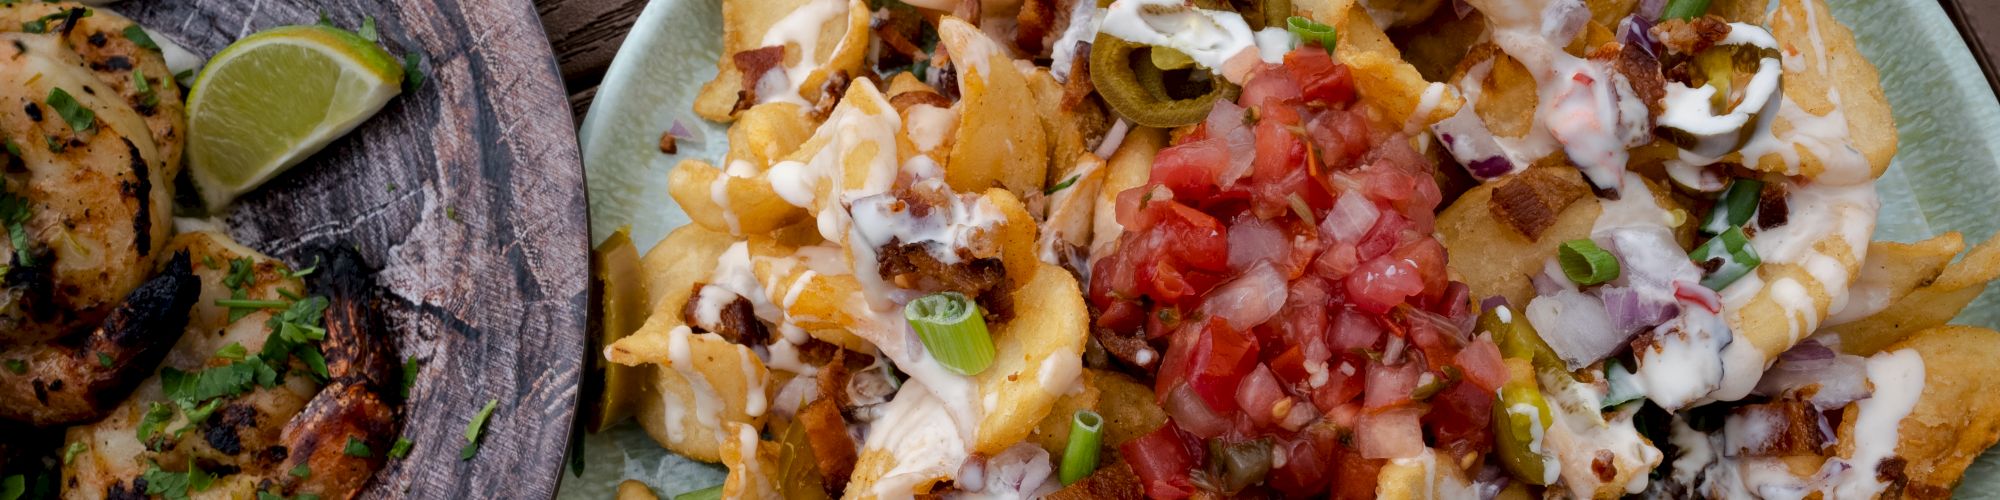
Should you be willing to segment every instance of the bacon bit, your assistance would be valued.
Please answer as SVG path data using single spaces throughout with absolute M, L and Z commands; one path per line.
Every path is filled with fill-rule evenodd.
M 1788 221 L 1789 212 L 1788 201 L 1788 194 L 1784 185 L 1777 183 L 1766 183 L 1763 188 L 1756 213 L 1756 225 L 1759 230 L 1766 230 L 1784 226 Z
M 1064 86 L 1064 91 L 1059 110 L 1068 111 L 1077 107 L 1094 92 L 1094 85 L 1090 77 L 1088 60 L 1091 47 L 1090 42 L 1078 42 L 1074 48 L 1078 53 L 1073 57 L 1068 79 Z M 1057 47 L 1053 50 L 1066 50 L 1061 47 Z
M 1112 462 L 1103 466 L 1084 479 L 1046 496 L 1046 500 L 1138 499 L 1145 498 L 1143 484 L 1127 463 L 1120 459 L 1118 454 L 1109 454 Z
M 1613 69 L 1627 79 L 1639 99 L 1650 107 L 1652 112 L 1648 118 L 1648 128 L 1653 118 L 1664 112 L 1663 101 L 1665 94 L 1665 79 L 1659 61 L 1643 47 L 1635 44 L 1606 44 L 1612 46 L 1618 47 L 1615 53 L 1606 54 L 1601 60 L 1609 62 Z M 1593 53 L 1593 59 L 1599 59 L 1597 54 Z
M 823 121 L 835 108 L 851 82 L 851 78 L 845 70 L 839 70 L 828 76 L 820 88 L 820 97 L 810 111 L 810 116 L 816 121 Z
M 928 246 L 917 244 L 904 244 L 896 239 L 878 250 L 878 270 L 882 276 L 894 278 L 901 283 L 915 284 L 919 289 L 942 291 L 956 291 L 974 299 L 989 322 L 1003 321 L 1012 317 L 1011 300 L 1004 287 L 1006 274 L 1002 262 L 997 258 L 968 258 L 954 264 L 945 264 L 932 255 Z
M 940 108 L 949 108 L 952 104 L 948 98 L 934 91 L 926 89 L 906 92 L 896 95 L 890 99 L 890 104 L 899 112 L 905 112 L 908 108 L 920 104 L 925 104 Z
M 835 402 L 829 399 L 819 399 L 810 403 L 798 413 L 798 422 L 805 426 L 806 435 L 813 450 L 817 469 L 820 474 L 823 489 L 831 495 L 838 495 L 845 491 L 849 480 L 858 459 L 853 438 L 848 432 L 846 421 Z
M 1691 20 L 1670 19 L 1654 26 L 1650 33 L 1671 52 L 1681 54 L 1695 54 L 1707 49 L 1728 36 L 1730 28 L 1726 20 L 1716 15 L 1707 15 Z
M 708 285 L 697 282 L 689 299 L 684 305 L 681 312 L 685 324 L 697 332 L 712 332 L 733 343 L 749 346 L 759 346 L 767 344 L 768 331 L 764 324 L 755 317 L 753 304 L 739 296 L 721 308 L 718 318 L 719 324 L 707 324 L 697 321 L 701 290 Z
M 1122 333 L 1116 330 L 1093 325 L 1094 337 L 1102 346 L 1105 352 L 1127 365 L 1149 374 L 1157 370 L 1160 354 L 1142 337 L 1142 333 L 1136 330 L 1128 333 Z M 1142 357 L 1145 358 L 1146 363 L 1140 363 Z
M 1599 449 L 1596 452 L 1590 465 L 1593 475 L 1601 482 L 1610 482 L 1616 478 L 1615 455 L 1609 450 Z
M 1546 229 L 1554 224 L 1559 214 L 1570 205 L 1586 195 L 1587 191 L 1579 182 L 1559 176 L 1548 169 L 1531 169 L 1503 180 L 1494 189 L 1487 206 L 1493 216 L 1532 240 L 1538 239 Z
M 1827 445 L 1831 444 L 1830 437 L 1823 430 L 1820 413 L 1809 401 L 1786 399 L 1767 403 L 1746 405 L 1732 409 L 1730 418 L 1758 419 L 1768 424 L 1769 437 L 1763 441 L 1747 443 L 1731 443 L 1731 452 L 1754 456 L 1791 456 L 1820 454 Z
M 846 409 L 851 405 L 847 392 L 847 388 L 851 380 L 851 372 L 847 369 L 845 349 L 836 352 L 831 360 L 821 367 L 816 380 L 817 391 L 821 399 L 833 401 L 836 407 Z
M 662 134 L 659 143 L 659 149 L 662 153 L 671 155 L 677 153 L 677 141 L 670 131 Z
M 1018 24 L 1014 44 L 1026 54 L 1039 54 L 1045 49 L 1044 42 L 1052 31 L 1056 20 L 1056 12 L 1050 0 L 1024 0 L 1020 5 L 1016 19 Z
M 782 64 L 784 53 L 784 47 L 779 45 L 737 52 L 730 57 L 742 75 L 741 87 L 733 114 L 755 105 L 757 98 L 755 91 L 757 84 L 767 72 Z

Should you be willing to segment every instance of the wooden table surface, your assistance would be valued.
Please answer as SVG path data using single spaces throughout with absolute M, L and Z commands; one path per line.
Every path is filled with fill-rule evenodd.
M 534 0 L 559 62 L 561 72 L 571 96 L 572 111 L 580 119 L 613 57 L 647 0 Z M 2000 57 L 2000 0 L 1938 0 L 1956 23 L 1994 88 L 2000 95 L 2000 71 L 1996 71 L 1995 57 Z

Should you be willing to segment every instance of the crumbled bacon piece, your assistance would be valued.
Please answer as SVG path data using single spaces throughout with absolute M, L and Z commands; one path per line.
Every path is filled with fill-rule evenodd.
M 1756 213 L 1756 227 L 1760 230 L 1767 230 L 1783 226 L 1788 222 L 1789 212 L 1787 193 L 1785 186 L 1778 183 L 1768 183 L 1763 187 Z
M 921 104 L 925 104 L 940 108 L 949 108 L 952 104 L 950 100 L 936 91 L 926 89 L 900 93 L 890 98 L 890 104 L 900 112 L 906 111 L 909 107 Z
M 1016 16 L 1017 27 L 1014 41 L 1017 47 L 1026 54 L 1040 54 L 1044 49 L 1044 43 L 1055 30 L 1057 14 L 1052 0 L 1023 0 L 1019 6 L 1019 11 Z
M 843 493 L 858 459 L 855 444 L 837 404 L 832 399 L 819 399 L 810 403 L 798 413 L 798 423 L 804 426 L 808 440 L 813 450 L 816 468 L 820 474 L 823 489 L 831 495 L 837 496 Z
M 1672 19 L 1664 21 L 1654 26 L 1651 30 L 1653 37 L 1661 43 L 1672 53 L 1685 54 L 1695 54 L 1707 49 L 1728 36 L 1730 28 L 1726 20 L 1718 16 L 1708 15 L 1690 20 Z
M 731 55 L 732 60 L 742 75 L 741 86 L 732 114 L 745 110 L 756 104 L 757 96 L 755 91 L 757 84 L 767 72 L 782 64 L 784 54 L 783 45 L 774 45 L 751 50 L 741 51 Z
M 1060 109 L 1067 111 L 1073 109 L 1087 98 L 1092 95 L 1095 89 L 1090 76 L 1088 55 L 1090 51 L 1091 44 L 1087 42 L 1078 42 L 1075 47 L 1057 47 L 1053 50 L 1073 50 L 1077 51 L 1071 59 L 1071 66 L 1061 102 Z
M 828 76 L 819 89 L 820 97 L 809 112 L 815 121 L 823 120 L 830 115 L 839 102 L 851 82 L 851 78 L 845 70 L 835 72 Z
M 1110 454 L 1114 461 L 1101 467 L 1090 475 L 1079 481 L 1044 497 L 1047 500 L 1131 499 L 1145 498 L 1143 484 L 1127 463 L 1116 459 L 1117 454 Z
M 823 365 L 817 375 L 816 386 L 820 398 L 826 400 L 833 401 L 836 407 L 844 409 L 849 407 L 851 402 L 848 396 L 847 388 L 852 378 L 852 374 L 846 365 L 845 349 L 836 352 L 831 360 Z
M 683 307 L 681 313 L 685 323 L 698 332 L 709 332 L 714 333 L 733 343 L 749 346 L 757 346 L 766 345 L 768 338 L 768 328 L 756 318 L 752 304 L 742 297 L 736 297 L 720 308 L 715 323 L 701 321 L 699 313 L 702 291 L 707 285 L 699 283 L 694 286 L 693 293 Z
M 1610 62 L 1615 71 L 1625 77 L 1638 98 L 1652 109 L 1651 116 L 1657 116 L 1664 112 L 1663 102 L 1665 95 L 1665 79 L 1659 62 L 1647 49 L 1635 44 L 1619 44 L 1615 54 L 1607 54 L 1606 60 Z
M 1538 239 L 1547 228 L 1554 224 L 1559 214 L 1571 204 L 1585 196 L 1587 191 L 1580 183 L 1563 177 L 1547 169 L 1530 169 L 1524 172 L 1500 181 L 1496 186 L 1488 203 L 1488 210 L 1498 219 L 1532 240 Z
M 883 277 L 897 277 L 900 282 L 918 284 L 917 288 L 959 292 L 976 301 L 989 322 L 1002 321 L 1011 317 L 1011 298 L 1005 292 L 1005 269 L 998 258 L 966 258 L 964 249 L 959 249 L 961 256 L 959 263 L 949 264 L 940 261 L 931 251 L 932 244 L 904 244 L 896 239 L 878 250 L 879 271 Z

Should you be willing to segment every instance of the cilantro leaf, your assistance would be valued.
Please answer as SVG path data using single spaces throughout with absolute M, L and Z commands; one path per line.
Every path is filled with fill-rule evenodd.
M 380 39 L 376 19 L 371 16 L 364 16 L 364 20 L 357 33 L 361 37 L 367 41 L 379 43 Z
M 407 52 L 404 58 L 404 68 L 405 77 L 404 84 L 406 92 L 416 90 L 422 88 L 426 78 L 426 76 L 421 69 L 422 57 L 418 52 Z
M 0 480 L 0 500 L 16 500 L 22 497 L 25 493 L 25 476 L 17 475 L 6 476 L 4 480 Z
M 303 463 L 287 471 L 291 476 L 301 478 L 309 478 L 311 475 L 311 470 L 307 465 Z
M 6 369 L 11 372 L 18 375 L 26 373 L 27 369 L 26 362 L 18 359 L 9 359 L 4 362 Z
M 143 416 L 137 428 L 137 436 L 142 443 L 149 443 L 153 441 L 153 437 L 174 417 L 174 409 L 171 405 L 160 402 L 152 402 Z
M 236 342 L 232 342 L 217 351 L 215 355 L 218 358 L 239 361 L 245 359 L 248 350 L 241 344 Z
M 123 35 L 129 40 L 139 47 L 159 52 L 161 48 L 140 25 L 134 24 L 129 26 L 123 31 Z
M 407 457 L 413 447 L 413 442 L 406 438 L 399 437 L 392 447 L 389 453 L 389 457 L 396 459 L 401 459 Z
M 361 458 L 371 458 L 373 455 L 372 449 L 363 441 L 351 436 L 347 438 L 343 451 L 344 455 Z
M 113 357 L 106 353 L 98 352 L 96 355 L 100 367 L 108 368 L 112 366 L 114 361 Z
M 1044 195 L 1051 195 L 1064 189 L 1071 187 L 1079 178 L 1081 174 L 1071 176 L 1065 180 L 1044 190 Z
M 87 445 L 80 441 L 76 442 L 72 442 L 66 449 L 64 453 L 63 463 L 68 464 L 72 463 L 77 455 L 88 450 Z
M 66 91 L 60 88 L 54 88 L 46 99 L 48 105 L 69 125 L 73 132 L 80 134 L 90 129 L 95 123 L 95 112 L 84 106 Z
M 315 272 L 320 264 L 320 257 L 315 256 L 315 260 L 312 265 L 302 269 L 284 272 L 284 275 L 292 279 L 302 278 Z
M 461 460 L 468 460 L 478 453 L 480 440 L 483 435 L 486 422 L 497 407 L 498 398 L 489 401 L 475 416 L 468 425 L 464 433 L 467 443 L 461 450 Z
M 407 399 L 411 390 L 416 383 L 416 378 L 421 369 L 421 363 L 416 357 L 410 356 L 402 367 L 400 385 L 400 396 Z

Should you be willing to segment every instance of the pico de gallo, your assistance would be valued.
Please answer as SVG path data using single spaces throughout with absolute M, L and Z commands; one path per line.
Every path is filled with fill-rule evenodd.
M 1270 495 L 1363 498 L 1374 497 L 1379 469 L 1390 460 L 1434 451 L 1455 461 L 1490 451 L 1492 406 L 1509 373 L 1493 340 L 1471 335 L 1477 314 L 1465 285 L 1447 278 L 1445 248 L 1433 236 L 1434 212 L 1442 197 L 1432 174 L 1436 167 L 1397 128 L 1371 120 L 1368 106 L 1358 101 L 1351 72 L 1319 47 L 1307 45 L 1253 71 L 1235 100 L 1220 99 L 1204 120 L 1157 154 L 1147 183 L 1117 195 L 1117 219 L 1125 228 L 1115 251 L 1092 264 L 1088 297 L 1100 342 L 1130 369 L 1151 375 L 1156 398 L 1170 418 L 1162 428 L 1118 447 L 1151 498 Z

